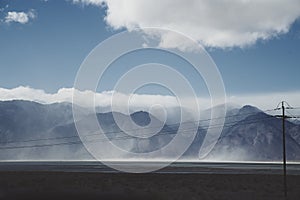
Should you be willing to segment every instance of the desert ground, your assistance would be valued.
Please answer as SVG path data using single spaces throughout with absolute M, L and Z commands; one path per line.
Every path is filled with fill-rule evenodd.
M 167 174 L 152 173 L 144 174 L 112 173 L 78 172 L 53 172 L 41 171 L 37 172 L 25 171 L 2 171 L 0 174 L 0 199 L 93 199 L 140 199 L 144 200 L 149 199 L 198 200 L 213 199 L 249 200 L 258 199 L 266 200 L 271 199 L 284 199 L 282 181 L 282 175 L 270 174 L 194 174 L 175 174 L 171 173 Z M 290 175 L 287 177 L 288 183 L 288 199 L 293 199 L 298 200 L 300 197 L 300 176 L 296 175 Z

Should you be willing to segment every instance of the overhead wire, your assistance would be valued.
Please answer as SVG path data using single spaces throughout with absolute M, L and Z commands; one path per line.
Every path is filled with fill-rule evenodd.
M 67 142 L 58 143 L 42 144 L 30 145 L 12 146 L 0 147 L 0 149 L 18 149 L 43 147 L 58 146 L 63 145 L 67 145 L 80 144 L 83 142 L 91 143 L 104 141 L 108 141 L 109 139 L 116 140 L 132 139 L 136 139 L 136 137 L 134 137 L 126 135 L 127 136 L 121 136 L 113 138 L 100 138 L 93 140 L 86 140 L 82 141 L 82 140 Z M 238 124 L 240 125 L 244 125 L 256 123 L 259 121 L 266 120 L 275 119 L 271 116 L 266 116 L 268 117 L 262 117 L 264 118 L 250 120 L 250 122 Z M 159 133 L 155 135 L 152 136 L 154 137 L 164 135 L 169 135 L 178 134 L 178 132 L 174 130 L 170 131 L 167 131 Z M 217 125 L 219 126 L 209 126 L 208 129 L 224 127 L 227 128 L 232 127 L 236 125 L 235 123 L 228 123 L 233 125 L 228 126 L 228 124 L 223 126 L 220 124 Z M 181 130 L 180 133 L 185 133 L 183 132 L 191 131 L 191 129 L 183 129 L 185 130 Z
M 77 138 L 80 136 L 76 135 L 71 135 L 73 136 L 66 136 L 52 137 L 31 139 L 16 141 L 12 141 L 0 142 L 0 144 L 23 143 L 30 142 L 42 141 L 53 140 L 61 140 L 66 139 Z M 180 123 L 167 124 L 166 123 L 167 127 L 173 128 L 172 127 L 184 124 L 188 124 L 193 123 L 191 124 L 197 123 L 199 123 L 198 124 L 202 122 L 220 119 L 225 119 L 238 116 L 247 115 L 257 113 L 257 111 L 253 112 L 249 112 L 241 114 L 236 114 L 223 117 L 219 117 L 206 119 L 193 121 L 189 121 Z M 122 130 L 116 132 L 116 131 L 109 132 L 111 131 L 105 132 L 105 134 L 112 134 L 128 132 L 133 131 L 138 131 L 142 129 L 140 128 L 136 128 L 138 129 Z M 148 127 L 142 128 L 143 130 L 150 129 L 159 128 L 162 126 L 151 126 L 153 127 Z M 90 133 L 92 134 L 87 134 L 84 136 L 93 136 L 98 134 L 100 133 Z M 275 109 L 268 109 L 261 112 L 268 112 L 273 110 Z

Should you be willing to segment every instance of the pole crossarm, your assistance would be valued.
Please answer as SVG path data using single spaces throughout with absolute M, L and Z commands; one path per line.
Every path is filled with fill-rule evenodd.
M 274 117 L 283 118 L 287 119 L 294 118 L 300 118 L 298 117 L 287 116 L 285 115 L 286 116 L 281 115 L 274 115 Z

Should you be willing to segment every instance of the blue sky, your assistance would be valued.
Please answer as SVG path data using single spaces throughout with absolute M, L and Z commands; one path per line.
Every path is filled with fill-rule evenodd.
M 11 0 L 0 0 L 1 11 L 0 17 L 2 21 L 0 25 L 0 88 L 13 88 L 23 85 L 53 93 L 64 87 L 72 87 L 79 66 L 90 51 L 100 42 L 124 29 L 115 30 L 104 19 L 107 7 L 80 4 L 69 1 L 56 1 L 52 0 L 46 1 L 37 0 L 33 1 Z M 288 32 L 272 36 L 265 40 L 259 39 L 252 44 L 244 46 L 237 46 L 221 48 L 213 45 L 207 45 L 206 48 L 217 65 L 222 75 L 225 85 L 228 94 L 243 94 L 276 92 L 299 91 L 300 83 L 300 20 L 296 19 L 292 24 Z M 33 12 L 35 16 L 26 23 L 10 22 L 4 21 L 10 11 L 23 12 Z
M 259 93 L 279 91 L 279 92 L 300 90 L 300 82 L 299 76 L 300 72 L 300 23 L 299 20 L 292 25 L 289 33 L 267 41 L 261 41 L 250 47 L 244 49 L 236 48 L 233 50 L 221 50 L 209 51 L 214 60 L 217 64 L 222 74 L 227 90 L 233 93 Z

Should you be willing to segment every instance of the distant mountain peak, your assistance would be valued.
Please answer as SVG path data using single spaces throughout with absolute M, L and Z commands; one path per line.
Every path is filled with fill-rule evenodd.
M 130 115 L 133 120 L 137 125 L 142 126 L 148 126 L 146 125 L 150 124 L 151 120 L 150 114 L 148 112 L 142 111 L 137 111 L 139 112 L 135 112 Z
M 240 112 L 246 113 L 244 112 L 251 113 L 249 112 L 254 113 L 263 112 L 261 110 L 256 107 L 249 105 L 244 105 L 240 110 Z

